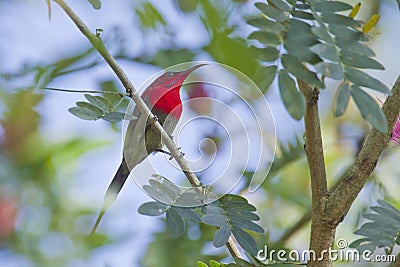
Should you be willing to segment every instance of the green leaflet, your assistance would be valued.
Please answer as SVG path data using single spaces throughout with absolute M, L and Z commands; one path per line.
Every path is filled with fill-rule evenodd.
M 323 83 L 319 80 L 315 73 L 307 69 L 298 59 L 291 55 L 287 54 L 286 54 L 282 56 L 282 62 L 284 66 L 286 71 L 290 72 L 292 74 L 297 78 L 311 85 L 317 86 L 319 88 L 323 88 L 325 87 Z
M 390 250 L 392 250 L 394 246 L 400 244 L 400 237 L 398 233 L 400 229 L 400 211 L 388 203 L 382 200 L 378 200 L 379 206 L 373 206 L 369 208 L 376 213 L 368 213 L 363 215 L 363 217 L 371 221 L 365 223 L 357 230 L 354 233 L 363 237 L 352 242 L 349 247 L 354 248 L 361 252 L 369 249 L 372 253 L 377 248 L 384 248 Z
M 343 115 L 345 112 L 347 108 L 350 98 L 351 94 L 349 88 L 349 84 L 347 83 L 343 83 L 338 89 L 337 94 L 335 108 L 335 117 L 339 117 Z
M 391 92 L 388 88 L 388 87 L 378 80 L 372 77 L 366 73 L 351 67 L 346 67 L 345 70 L 345 77 L 356 85 L 361 86 L 367 87 L 386 94 L 391 95 Z
M 251 47 L 255 50 L 257 59 L 268 62 L 272 62 L 278 59 L 280 52 L 274 47 L 269 47 L 261 48 Z
M 269 5 L 262 3 L 256 3 L 255 6 L 268 17 L 277 21 L 278 22 L 284 22 L 287 18 L 285 14 L 280 10 Z
M 227 225 L 228 222 L 227 221 L 226 216 L 222 215 L 224 214 L 208 214 L 210 215 L 206 215 L 201 218 L 202 222 L 213 226 L 218 226 L 216 227 Z
M 353 84 L 350 88 L 350 90 L 352 97 L 363 117 L 373 125 L 373 127 L 380 131 L 380 132 L 385 133 L 388 131 L 386 118 L 381 109 L 373 98 L 363 91 L 357 85 Z
M 85 120 L 97 120 L 101 118 L 109 122 L 114 123 L 119 122 L 122 120 L 133 120 L 137 118 L 131 114 L 121 112 L 113 111 L 118 105 L 118 104 L 114 107 L 112 103 L 107 99 L 101 96 L 93 96 L 89 94 L 84 94 L 85 97 L 89 102 L 80 101 L 76 102 L 77 107 L 73 107 L 69 109 L 69 112 L 79 118 Z M 121 97 L 120 101 L 124 100 Z
M 100 0 L 88 0 L 90 4 L 91 4 L 94 9 L 99 10 L 101 8 L 101 4 Z
M 289 113 L 294 119 L 299 120 L 304 116 L 305 108 L 305 103 L 303 95 L 299 92 L 293 79 L 289 75 L 286 71 L 282 70 L 279 73 L 278 79 L 281 98 L 286 108 Z
M 325 22 L 329 24 L 335 24 L 343 26 L 354 27 L 360 27 L 361 25 L 359 22 L 347 16 L 346 16 L 339 14 L 322 14 L 321 17 L 321 19 Z
M 335 44 L 343 51 L 360 54 L 361 55 L 369 57 L 373 57 L 376 55 L 375 54 L 372 49 L 360 43 L 355 40 L 350 40 L 338 37 L 335 37 Z
M 331 61 L 338 62 L 339 59 L 337 50 L 336 49 L 334 45 L 319 43 L 315 45 L 311 47 L 310 46 L 310 50 L 318 55 L 323 58 L 327 59 Z
M 76 102 L 76 105 L 80 108 L 87 109 L 91 111 L 100 117 L 104 115 L 104 113 L 101 109 L 94 105 L 86 102 L 78 101 L 80 102 Z
M 270 0 L 272 4 L 273 4 L 279 9 L 282 11 L 287 12 L 292 10 L 292 7 L 288 4 L 285 2 L 281 0 Z
M 357 30 L 351 29 L 343 25 L 330 23 L 332 24 L 330 24 L 327 25 L 330 32 L 336 37 L 351 41 L 358 40 L 362 40 L 365 38 L 362 32 L 361 32 Z
M 279 36 L 273 33 L 262 31 L 254 31 L 256 32 L 252 32 L 248 37 L 248 39 L 253 39 L 258 41 L 263 44 L 267 46 L 273 46 L 275 47 L 281 43 L 281 40 Z
M 254 81 L 263 93 L 267 91 L 274 80 L 276 75 L 277 70 L 277 66 L 273 65 L 274 66 L 263 67 L 258 70 L 253 78 Z
M 233 234 L 243 249 L 252 254 L 256 251 L 256 247 L 254 239 L 246 232 L 242 229 L 245 229 L 261 233 L 264 232 L 263 228 L 253 222 L 259 220 L 259 217 L 253 213 L 256 209 L 253 205 L 249 204 L 245 198 L 235 195 L 227 194 L 218 200 L 210 204 L 206 205 L 202 208 L 204 215 L 201 219 L 203 223 L 219 227 L 214 236 L 213 244 L 217 247 L 224 245 L 227 241 L 230 235 Z
M 224 225 L 218 229 L 215 233 L 213 241 L 213 245 L 218 248 L 219 247 L 221 247 L 226 244 L 231 234 L 231 229 L 229 225 Z
M 257 246 L 255 241 L 248 233 L 241 229 L 237 227 L 233 227 L 232 232 L 232 233 L 239 244 L 239 245 L 247 251 L 252 255 L 256 255 L 258 251 Z
M 344 77 L 342 66 L 336 63 L 326 63 L 322 62 L 317 64 L 316 63 L 315 67 L 318 72 L 323 74 L 324 76 L 329 77 L 336 80 L 342 80 Z
M 248 20 L 247 22 L 248 24 L 260 29 L 261 30 L 265 31 L 279 35 L 283 29 L 283 26 L 279 23 L 272 21 L 265 17 L 260 17 L 256 18 L 253 18 Z
M 347 10 L 351 10 L 353 7 L 350 5 L 346 3 L 338 1 L 323 1 L 321 2 L 315 3 L 313 6 L 315 10 L 315 11 L 323 13 L 333 13 Z
M 182 218 L 179 214 L 174 208 L 171 208 L 167 210 L 166 215 L 166 221 L 168 226 L 173 232 L 179 236 L 180 235 L 182 235 L 185 229 L 185 224 Z
M 143 215 L 152 216 L 158 216 L 164 214 L 168 208 L 168 205 L 165 204 L 160 202 L 148 202 L 144 203 L 139 207 L 138 212 Z
M 331 36 L 327 30 L 325 26 L 326 25 L 323 25 L 319 27 L 312 27 L 311 29 L 312 33 L 322 40 L 330 44 L 332 44 L 332 38 Z
M 300 18 L 298 19 L 310 20 L 314 20 L 314 16 L 311 13 L 302 11 L 293 11 L 292 13 L 293 17 Z
M 79 118 L 85 120 L 96 120 L 100 118 L 101 116 L 89 109 L 81 107 L 73 107 L 68 109 L 69 112 Z
M 107 99 L 103 97 L 99 96 L 93 96 L 89 94 L 84 94 L 84 97 L 92 104 L 99 108 L 105 112 L 108 112 L 112 110 L 113 108 L 113 106 L 111 102 Z
M 374 69 L 384 70 L 384 68 L 379 62 L 375 61 L 375 60 L 363 55 L 361 55 L 358 53 L 349 52 L 343 49 L 340 53 L 340 57 L 343 64 L 350 66 L 359 68 Z

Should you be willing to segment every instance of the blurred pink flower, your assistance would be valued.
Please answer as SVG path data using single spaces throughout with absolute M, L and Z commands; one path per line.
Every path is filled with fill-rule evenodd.
M 392 134 L 391 141 L 400 146 L 400 114 L 397 119 L 393 128 Z
M 391 141 L 396 144 L 400 146 L 400 114 L 399 114 L 393 128 L 391 137 Z M 383 105 L 384 102 L 381 99 L 377 98 L 378 101 Z

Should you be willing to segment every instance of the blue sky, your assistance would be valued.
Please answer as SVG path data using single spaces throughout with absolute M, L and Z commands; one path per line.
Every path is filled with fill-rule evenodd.
M 45 1 L 24 1 L 0 1 L 0 73 L 18 71 L 23 63 L 41 63 L 45 65 L 58 59 L 72 54 L 82 46 L 90 45 L 57 5 L 53 4 L 51 21 L 49 21 Z M 74 117 L 66 111 L 77 101 L 83 100 L 83 95 L 51 92 L 44 102 L 40 105 L 39 110 L 43 117 L 41 128 L 42 132 L 51 143 L 82 135 L 107 141 L 112 144 L 87 154 L 77 163 L 73 186 L 65 197 L 70 200 L 76 199 L 74 205 L 85 205 L 95 210 L 100 209 L 104 193 L 121 159 L 122 138 L 121 133 L 111 130 L 105 122 L 85 122 Z M 112 266 L 134 266 L 146 250 L 145 244 L 151 241 L 153 232 L 161 229 L 156 219 L 139 215 L 136 211 L 140 204 L 149 200 L 148 196 L 136 187 L 133 181 L 129 180 L 117 201 L 104 218 L 100 230 L 111 233 L 116 239 L 125 237 L 129 233 L 133 234 L 123 241 L 96 250 L 87 262 L 74 262 L 72 266 L 103 266 L 107 262 Z M 155 49 L 134 38 L 139 32 L 127 33 L 127 29 L 133 29 L 131 25 L 135 21 L 132 9 L 133 1 L 116 0 L 112 1 L 104 1 L 101 11 L 94 11 L 86 1 L 70 1 L 72 7 L 92 29 L 101 28 L 107 33 L 111 32 L 116 25 L 121 26 L 123 33 L 132 36 L 127 41 L 131 43 L 130 52 L 135 53 Z M 377 58 L 387 69 L 383 72 L 373 72 L 374 75 L 391 87 L 398 74 L 398 49 L 400 42 L 399 30 L 400 18 L 395 1 L 385 0 L 382 4 L 382 17 L 377 27 L 378 33 L 370 44 L 377 54 Z M 171 1 L 157 1 L 156 6 L 161 8 L 168 14 L 167 21 L 183 27 L 176 41 L 191 47 L 207 41 L 207 32 L 199 30 L 199 20 L 194 16 L 184 16 L 176 12 Z M 101 78 L 114 78 L 108 67 L 103 65 L 90 70 L 61 77 L 50 85 L 54 87 L 77 89 L 91 89 L 97 86 L 96 82 Z M 280 118 L 277 127 L 277 134 L 281 140 L 289 140 L 294 137 L 293 131 L 302 132 L 301 123 L 294 122 L 283 109 L 279 96 L 275 90 L 268 94 L 268 99 L 275 118 Z M 121 61 L 121 64 L 137 88 L 152 75 L 162 69 L 141 64 L 134 64 Z M 322 103 L 331 96 L 327 91 L 322 96 Z M 136 247 L 127 252 L 126 247 Z M 162 37 L 154 42 L 162 43 Z M 60 174 L 60 179 L 66 178 L 64 174 Z M 15 266 L 24 266 L 17 262 Z M 94 167 L 87 169 L 87 165 Z M 74 197 L 78 195 L 79 201 Z M 1 112 L 5 107 L 0 107 Z M 196 34 L 192 33 L 196 28 Z M 133 231 L 132 222 L 135 226 Z M 287 131 L 289 127 L 292 131 Z

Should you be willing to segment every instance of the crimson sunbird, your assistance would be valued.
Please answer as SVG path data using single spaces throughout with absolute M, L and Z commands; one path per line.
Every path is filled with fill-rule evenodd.
M 150 154 L 154 152 L 167 152 L 162 150 L 163 146 L 160 133 L 151 126 L 150 120 L 155 118 L 148 118 L 142 114 L 137 105 L 132 114 L 137 118 L 130 121 L 126 132 L 122 162 L 119 167 L 106 192 L 102 208 L 92 229 L 91 235 L 95 233 L 98 226 L 106 210 L 112 205 L 127 179 L 132 169 L 146 158 Z M 182 111 L 182 102 L 180 96 L 180 89 L 183 83 L 190 73 L 207 64 L 200 64 L 186 70 L 178 72 L 166 72 L 159 77 L 147 87 L 141 96 L 145 103 L 150 109 L 152 113 L 164 128 L 167 133 L 171 136 L 180 118 Z

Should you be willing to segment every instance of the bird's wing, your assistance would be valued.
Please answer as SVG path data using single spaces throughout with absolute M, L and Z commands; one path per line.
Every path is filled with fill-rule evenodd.
M 125 135 L 124 146 L 124 158 L 129 169 L 131 170 L 145 158 L 148 156 L 145 141 L 145 133 L 147 125 L 147 117 L 141 112 L 136 105 L 132 114 L 138 118 L 130 121 Z M 149 106 L 148 100 L 144 97 L 144 102 Z

